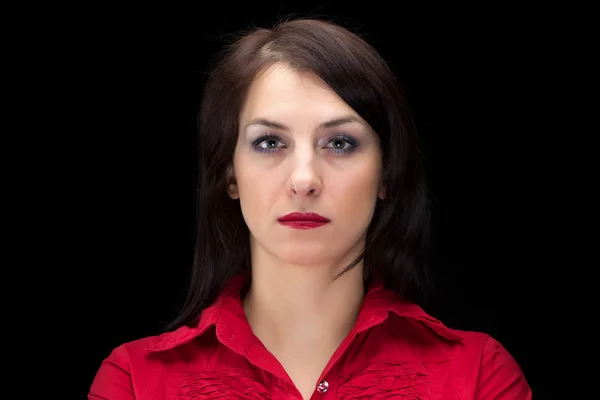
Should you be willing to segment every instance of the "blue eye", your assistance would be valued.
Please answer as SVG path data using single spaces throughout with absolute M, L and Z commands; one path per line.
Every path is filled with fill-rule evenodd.
M 278 136 L 271 134 L 264 134 L 257 138 L 252 142 L 252 146 L 256 151 L 264 153 L 272 153 L 278 151 L 279 148 L 284 148 L 285 146 L 282 141 Z
M 330 149 L 339 154 L 346 154 L 351 152 L 355 150 L 358 145 L 357 141 L 349 137 L 340 135 L 339 136 L 335 136 L 330 139 L 326 148 Z
M 252 141 L 252 146 L 255 151 L 270 154 L 279 151 L 279 149 L 288 147 L 283 142 L 281 138 L 272 134 L 264 134 Z M 328 149 L 337 154 L 347 154 L 353 152 L 358 146 L 358 142 L 350 137 L 341 135 L 337 135 L 328 139 L 327 145 L 322 148 Z

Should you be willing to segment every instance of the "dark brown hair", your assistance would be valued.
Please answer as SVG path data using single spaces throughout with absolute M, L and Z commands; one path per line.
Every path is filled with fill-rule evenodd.
M 197 237 L 192 275 L 187 299 L 179 315 L 167 329 L 196 324 L 202 310 L 212 303 L 229 278 L 250 267 L 249 232 L 242 215 L 239 203 L 227 195 L 227 169 L 231 165 L 239 131 L 238 120 L 248 88 L 260 70 L 275 63 L 284 63 L 296 69 L 313 72 L 322 79 L 373 128 L 379 137 L 382 148 L 383 180 L 386 190 L 386 198 L 378 201 L 367 235 L 365 251 L 345 271 L 364 259 L 365 271 L 374 271 L 384 280 L 385 285 L 410 301 L 422 305 L 431 287 L 426 262 L 429 227 L 429 210 L 427 193 L 417 138 L 404 96 L 391 70 L 371 45 L 347 29 L 326 21 L 311 19 L 298 19 L 283 22 L 270 29 L 255 29 L 244 33 L 218 56 L 205 85 L 198 122 L 200 161 L 198 192 Z

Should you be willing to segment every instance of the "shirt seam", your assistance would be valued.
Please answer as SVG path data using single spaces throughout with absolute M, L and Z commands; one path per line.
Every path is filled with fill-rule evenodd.
M 450 380 L 452 384 L 452 386 L 457 395 L 457 397 L 461 400 L 463 399 L 462 393 L 458 390 L 456 383 L 456 378 L 454 372 L 454 362 L 453 364 L 454 359 L 451 355 L 448 360 L 449 364 L 449 370 L 451 378 Z

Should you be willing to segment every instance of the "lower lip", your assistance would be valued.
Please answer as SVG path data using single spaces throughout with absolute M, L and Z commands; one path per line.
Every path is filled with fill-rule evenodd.
M 297 221 L 279 221 L 280 224 L 294 229 L 311 229 L 320 227 L 328 223 L 329 222 L 315 221 L 301 221 L 295 220 Z

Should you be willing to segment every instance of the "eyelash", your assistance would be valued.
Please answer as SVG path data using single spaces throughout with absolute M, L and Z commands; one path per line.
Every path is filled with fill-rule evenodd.
M 276 140 L 279 142 L 283 143 L 280 137 L 273 134 L 264 134 L 252 141 L 252 145 L 255 151 L 262 153 L 270 154 L 278 151 L 281 147 L 271 149 L 267 149 L 260 147 L 260 144 L 267 140 Z M 352 138 L 347 136 L 341 135 L 335 135 L 328 139 L 327 145 L 336 140 L 342 140 L 346 143 L 350 145 L 350 147 L 345 149 L 338 149 L 330 148 L 334 153 L 339 154 L 347 154 L 352 152 L 358 147 L 358 142 Z

